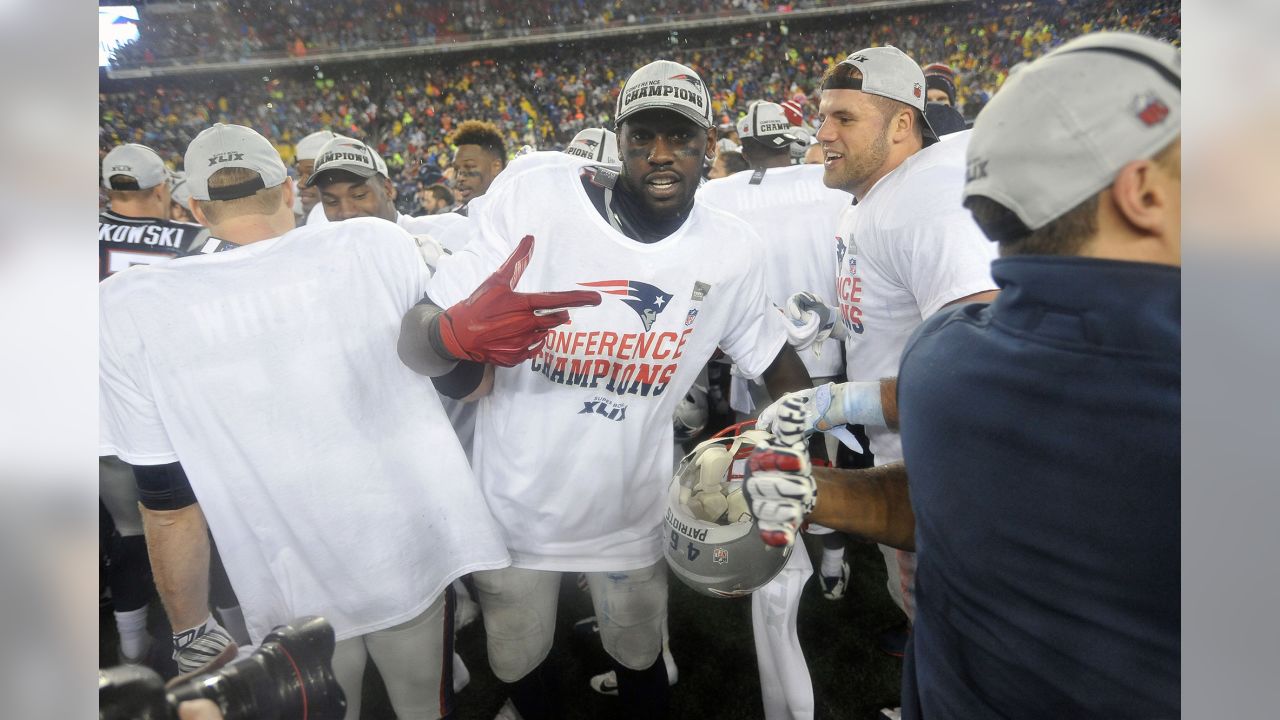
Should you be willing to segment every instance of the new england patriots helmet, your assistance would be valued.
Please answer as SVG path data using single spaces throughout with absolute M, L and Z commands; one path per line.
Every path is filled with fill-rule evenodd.
M 713 438 L 700 444 L 682 460 L 670 485 L 664 527 L 664 555 L 674 575 L 697 592 L 714 597 L 739 597 L 750 593 L 771 581 L 782 569 L 792 551 L 792 546 L 781 548 L 765 545 L 742 492 L 742 471 L 745 459 L 755 447 L 771 438 L 768 432 L 761 430 L 746 430 L 737 435 Z

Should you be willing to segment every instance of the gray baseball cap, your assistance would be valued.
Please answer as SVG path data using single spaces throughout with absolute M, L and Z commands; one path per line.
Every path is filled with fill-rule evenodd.
M 368 145 L 358 140 L 338 136 L 325 143 L 317 155 L 314 169 L 306 183 L 307 187 L 315 186 L 323 173 L 334 170 L 344 171 L 366 179 L 380 173 L 383 177 L 389 177 L 387 165 L 381 157 Z
M 163 161 L 155 151 L 145 145 L 129 143 L 114 148 L 102 159 L 101 178 L 103 187 L 109 189 L 147 189 L 157 186 L 168 179 L 169 175 Z M 113 188 L 109 179 L 114 176 L 124 176 L 132 179 L 137 183 L 137 188 Z
M 314 160 L 319 154 L 324 145 L 334 138 L 343 137 L 329 130 L 321 130 L 310 134 L 299 140 L 295 146 L 295 160 Z
M 287 180 L 287 171 L 279 154 L 267 139 L 249 127 L 217 123 L 201 132 L 189 145 L 184 158 L 187 186 L 193 199 L 204 201 L 235 199 L 252 195 L 261 189 L 276 187 Z M 242 168 L 257 173 L 260 177 L 232 186 L 209 188 L 208 181 L 213 174 L 225 168 Z
M 773 148 L 781 148 L 796 141 L 796 135 L 781 105 L 767 101 L 759 101 L 751 104 L 746 115 L 737 122 L 736 129 L 740 138 L 755 138 L 757 142 Z
M 1039 229 L 1111 184 L 1122 167 L 1130 162 L 1152 157 L 1181 135 L 1180 53 L 1173 45 L 1132 33 L 1103 32 L 1080 37 L 1030 63 L 1006 83 L 977 118 L 967 152 L 966 197 L 985 196 L 1011 211 L 1030 230 Z
M 850 54 L 840 64 L 849 65 L 858 69 L 862 75 L 860 90 L 865 93 L 886 97 L 906 104 L 919 110 L 923 116 L 926 106 L 926 80 L 922 69 L 913 59 L 894 46 L 887 45 L 864 49 Z M 937 141 L 937 135 L 925 117 L 923 124 L 923 134 L 926 146 Z
M 563 152 L 572 155 L 587 158 L 597 162 L 608 164 L 617 164 L 619 160 L 616 137 L 613 131 L 602 128 L 587 128 L 577 133 Z
M 662 109 L 678 112 L 704 129 L 712 126 L 711 96 L 706 86 L 696 72 L 687 66 L 669 60 L 658 60 L 641 67 L 626 82 L 619 93 L 615 115 L 615 125 L 619 126 L 628 117 L 643 110 Z

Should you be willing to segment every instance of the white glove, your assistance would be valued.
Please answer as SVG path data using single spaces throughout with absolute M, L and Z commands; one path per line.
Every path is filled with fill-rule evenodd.
M 756 427 L 770 432 L 777 436 L 779 432 L 779 416 L 783 408 L 789 403 L 795 403 L 801 416 L 798 420 L 802 434 L 806 437 L 814 432 L 826 432 L 834 428 L 845 424 L 840 390 L 841 386 L 834 383 L 828 383 L 815 388 L 788 393 L 763 410 L 758 417 Z
M 210 615 L 202 625 L 173 634 L 174 659 L 177 663 L 179 674 L 184 675 L 203 673 L 217 668 L 225 664 L 236 656 L 238 647 L 227 631 Z
M 433 272 L 437 269 L 440 259 L 450 253 L 442 245 L 429 234 L 419 234 L 413 236 L 419 251 L 425 263 Z
M 765 444 L 756 448 L 747 459 L 743 493 L 765 543 L 777 547 L 791 546 L 806 514 L 812 511 L 816 501 L 817 489 L 802 432 L 804 411 L 799 402 L 792 398 L 780 408 L 775 437 Z
M 807 291 L 794 294 L 788 299 L 783 312 L 794 328 L 794 332 L 789 329 L 789 340 L 793 346 L 800 350 L 806 349 L 812 345 L 821 346 L 829 337 L 844 341 L 848 336 L 848 332 L 835 311 L 812 293 Z
M 846 424 L 859 424 L 872 427 L 885 427 L 879 382 L 848 382 L 844 383 L 828 383 L 815 388 L 788 393 L 761 412 L 756 422 L 756 427 L 777 434 L 780 411 L 786 402 L 793 399 L 798 403 L 803 416 L 801 421 L 802 431 L 806 436 L 815 432 L 829 432 Z

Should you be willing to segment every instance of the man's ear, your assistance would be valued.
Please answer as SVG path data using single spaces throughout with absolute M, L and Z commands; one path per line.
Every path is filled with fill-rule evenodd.
M 210 224 L 198 205 L 198 201 L 194 198 L 189 198 L 188 203 L 188 208 L 193 218 L 201 225 L 205 227 L 210 227 Z
M 292 214 L 295 194 L 297 193 L 296 182 L 293 178 L 288 178 L 282 193 L 283 206 L 289 209 Z
M 398 193 L 396 186 L 388 178 L 382 178 L 382 181 L 384 189 L 388 198 L 394 201 L 397 197 Z
M 1113 204 L 1125 221 L 1141 234 L 1161 236 L 1167 234 L 1168 209 L 1173 200 L 1170 193 L 1175 190 L 1165 179 L 1160 169 L 1153 160 L 1136 160 L 1122 167 L 1109 190 Z
M 717 134 L 716 126 L 712 126 L 707 129 L 707 137 L 706 148 L 704 153 L 707 163 L 713 163 L 716 156 Z

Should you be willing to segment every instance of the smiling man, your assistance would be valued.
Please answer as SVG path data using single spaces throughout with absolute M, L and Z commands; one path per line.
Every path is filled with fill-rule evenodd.
M 753 228 L 731 215 L 693 202 L 702 171 L 715 146 L 708 91 L 692 68 L 660 60 L 636 70 L 619 93 L 616 118 L 621 169 L 562 153 L 533 153 L 513 161 L 485 196 L 470 204 L 477 239 L 441 266 L 423 303 L 406 314 L 400 338 L 401 359 L 423 374 L 473 377 L 454 392 L 470 393 L 481 375 L 492 379 L 492 392 L 480 405 L 474 463 L 491 510 L 498 517 L 515 561 L 510 572 L 476 574 L 491 665 L 524 720 L 561 716 L 546 660 L 552 646 L 561 572 L 586 573 L 605 650 L 613 660 L 624 717 L 653 718 L 665 716 L 669 677 L 660 656 L 667 605 L 667 580 L 660 529 L 673 460 L 672 414 L 717 346 L 731 356 L 745 375 L 764 378 L 775 394 L 807 385 L 807 372 L 786 341 L 785 320 L 767 299 Z M 471 340 L 500 322 L 508 307 L 496 306 L 478 321 L 466 321 L 496 290 L 479 284 L 504 260 L 522 269 L 510 282 L 524 292 L 578 289 L 555 308 L 570 307 L 571 324 L 495 356 L 493 346 Z M 465 369 L 494 359 L 499 366 L 468 374 Z
M 816 135 L 824 150 L 824 184 L 853 194 L 856 203 L 842 212 L 833 249 L 836 308 L 795 311 L 806 306 L 797 295 L 788 304 L 793 321 L 809 327 L 814 343 L 827 335 L 844 338 L 848 382 L 825 385 L 803 393 L 811 430 L 828 431 L 849 423 L 865 425 L 877 467 L 902 460 L 901 442 L 897 432 L 896 375 L 904 344 L 919 324 L 948 305 L 992 299 L 996 287 L 989 268 L 996 254 L 961 202 L 965 173 L 964 156 L 971 132 L 954 133 L 939 141 L 924 115 L 926 78 L 916 62 L 897 48 L 885 46 L 859 50 L 831 68 L 824 77 L 819 110 L 821 124 Z M 909 619 L 913 613 L 914 555 L 883 544 L 890 594 Z M 761 413 L 761 424 L 772 424 L 785 397 Z

